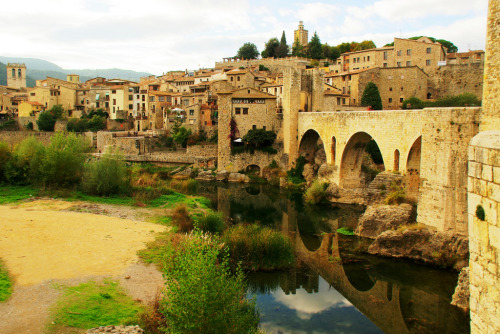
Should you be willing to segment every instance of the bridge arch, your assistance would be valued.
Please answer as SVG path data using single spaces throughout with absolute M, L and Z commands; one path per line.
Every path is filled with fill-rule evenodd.
M 365 149 L 372 139 L 380 155 L 380 161 L 384 171 L 385 169 L 384 160 L 380 152 L 380 148 L 376 141 L 372 137 L 372 136 L 365 132 L 357 132 L 350 137 L 343 151 L 340 166 L 340 187 L 344 189 L 351 189 L 364 188 L 366 185 L 366 181 L 362 176 L 362 166 L 369 167 L 363 164 L 365 158 L 367 154 Z
M 261 175 L 261 167 L 259 165 L 253 164 L 251 164 L 247 166 L 245 170 L 246 174 L 250 174 Z
M 421 156 L 422 136 L 415 139 L 408 153 L 406 163 L 405 181 L 407 197 L 414 201 L 418 201 L 419 190 L 420 184 L 420 172 Z

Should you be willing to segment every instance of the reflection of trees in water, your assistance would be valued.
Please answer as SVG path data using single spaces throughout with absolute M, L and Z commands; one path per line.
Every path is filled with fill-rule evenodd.
M 274 207 L 270 206 L 266 206 L 256 205 L 252 202 L 246 203 L 236 200 L 230 199 L 230 210 L 231 216 L 237 223 L 242 222 L 250 222 L 248 223 L 258 222 L 262 225 L 267 226 L 275 226 L 281 222 L 281 212 Z
M 286 294 L 295 294 L 298 289 L 303 289 L 308 293 L 317 293 L 319 290 L 319 275 L 305 266 L 299 267 L 284 271 L 264 272 L 253 272 L 248 274 L 248 292 L 251 294 L 269 294 L 279 289 L 279 288 Z

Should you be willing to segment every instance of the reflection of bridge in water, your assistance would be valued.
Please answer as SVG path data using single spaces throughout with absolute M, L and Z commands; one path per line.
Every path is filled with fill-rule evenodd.
M 311 216 L 315 210 L 306 213 L 304 208 L 296 209 L 296 205 L 293 201 L 265 192 L 263 187 L 257 186 L 249 191 L 242 187 L 230 186 L 226 189 L 219 187 L 217 191 L 218 209 L 236 220 L 246 211 L 254 214 L 259 211 L 264 224 L 276 228 L 291 237 L 298 259 L 313 271 L 322 277 L 376 325 L 386 333 L 463 333 L 468 323 L 468 317 L 450 305 L 452 291 L 437 284 L 433 278 L 441 274 L 437 272 L 428 277 L 412 277 L 418 274 L 406 263 L 379 259 L 382 263 L 370 263 L 371 269 L 359 264 L 342 264 L 342 258 L 346 256 L 343 237 L 335 232 L 339 226 L 352 226 L 353 222 L 346 222 L 346 218 L 333 215 L 327 218 L 328 233 L 324 233 L 324 224 L 314 232 L 306 231 L 313 223 Z M 295 289 L 302 288 L 311 294 L 318 291 L 318 276 L 295 273 L 291 276 L 281 280 L 280 285 L 285 293 L 295 293 Z M 349 220 L 356 220 L 356 216 Z

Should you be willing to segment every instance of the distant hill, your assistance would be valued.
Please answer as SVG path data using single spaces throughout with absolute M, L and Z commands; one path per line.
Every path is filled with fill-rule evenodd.
M 0 62 L 0 85 L 2 85 L 6 86 L 7 84 L 7 79 L 6 64 Z M 34 87 L 35 85 L 35 80 L 29 76 L 28 75 L 26 81 L 27 87 Z
M 64 69 L 53 63 L 41 59 L 33 58 L 9 57 L 0 56 L 0 62 L 4 63 L 4 67 L 8 62 L 15 63 L 24 63 L 27 67 L 27 84 L 29 87 L 34 86 L 34 80 L 40 80 L 44 79 L 48 76 L 65 80 L 67 74 L 75 74 L 80 75 L 80 81 L 83 82 L 95 77 L 98 76 L 104 77 L 108 79 L 124 79 L 139 82 L 141 77 L 152 75 L 151 73 L 126 70 L 116 68 L 110 69 Z M 6 76 L 5 67 L 1 70 L 0 79 Z M 28 79 L 33 81 L 31 86 Z

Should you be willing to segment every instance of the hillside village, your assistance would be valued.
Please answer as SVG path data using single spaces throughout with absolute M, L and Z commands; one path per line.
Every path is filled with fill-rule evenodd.
M 109 115 L 106 126 L 107 130 L 127 130 L 127 138 L 140 138 L 141 143 L 131 140 L 112 141 L 114 146 L 120 146 L 126 154 L 138 154 L 151 152 L 144 141 L 144 136 L 157 137 L 171 133 L 173 127 L 181 125 L 193 134 L 203 133 L 203 138 L 214 138 L 218 130 L 220 97 L 229 95 L 231 103 L 230 112 L 239 127 L 235 139 L 240 139 L 251 129 L 269 129 L 277 134 L 279 143 L 281 136 L 280 130 L 283 120 L 284 70 L 291 68 L 307 73 L 313 73 L 322 83 L 322 87 L 316 86 L 301 90 L 299 112 L 331 112 L 368 110 L 361 103 L 362 94 L 369 81 L 375 83 L 380 93 L 383 109 L 392 110 L 401 109 L 406 98 L 416 97 L 423 101 L 431 101 L 444 96 L 472 93 L 481 100 L 484 62 L 484 51 L 472 51 L 461 53 L 448 53 L 444 46 L 426 37 L 415 39 L 394 38 L 394 45 L 358 51 L 342 53 L 333 64 L 326 60 L 319 61 L 300 57 L 268 58 L 247 60 L 235 57 L 226 58 L 215 64 L 214 68 L 191 71 L 172 71 L 160 76 L 141 77 L 140 82 L 100 77 L 81 82 L 78 75 L 67 75 L 67 81 L 50 77 L 37 81 L 34 88 L 26 88 L 26 68 L 24 64 L 8 63 L 7 68 L 7 86 L 0 86 L 0 114 L 4 118 L 15 118 L 20 130 L 31 129 L 38 130 L 36 121 L 41 113 L 58 105 L 65 111 L 64 118 L 56 123 L 56 130 L 66 130 L 68 120 L 81 118 L 92 111 L 101 110 Z M 308 42 L 308 34 L 301 21 L 295 33 L 295 40 L 306 47 Z M 108 140 L 97 140 L 100 153 L 112 143 Z

